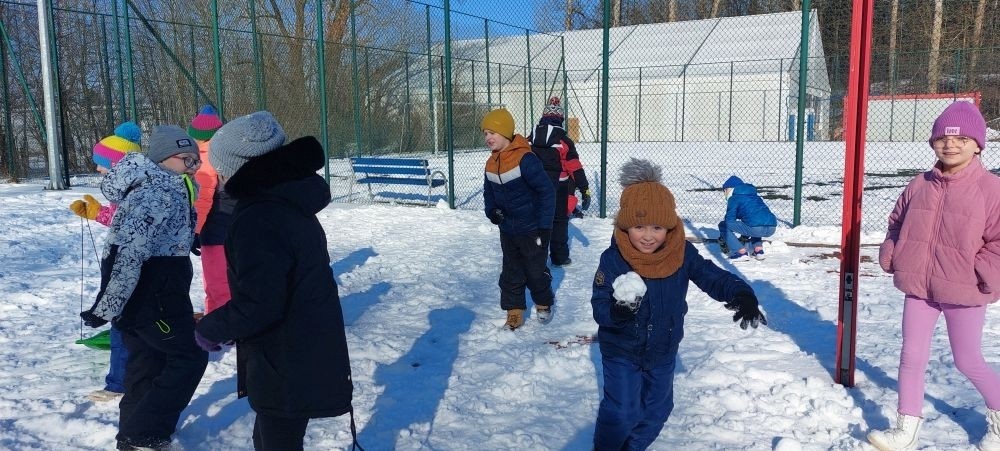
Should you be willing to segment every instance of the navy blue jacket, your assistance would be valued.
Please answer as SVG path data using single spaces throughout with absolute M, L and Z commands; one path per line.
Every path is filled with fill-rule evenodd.
M 505 217 L 499 226 L 501 233 L 512 235 L 535 235 L 538 229 L 551 229 L 555 210 L 555 190 L 538 157 L 533 153 L 527 140 L 522 135 L 515 135 L 510 145 L 500 151 L 492 152 L 485 166 L 484 185 L 484 198 L 485 212 L 488 218 L 494 209 L 500 209 Z
M 728 200 L 725 221 L 739 220 L 748 225 L 753 227 L 760 226 L 777 226 L 777 221 L 775 216 L 759 196 L 755 187 L 750 184 L 743 183 L 734 187 L 732 194 Z
M 746 282 L 701 256 L 691 243 L 685 243 L 683 264 L 675 273 L 665 278 L 651 279 L 643 278 L 647 288 L 646 293 L 635 316 L 624 322 L 615 321 L 611 315 L 611 306 L 615 302 L 612 285 L 617 277 L 632 270 L 619 251 L 616 242 L 612 237 L 611 246 L 603 252 L 593 284 L 592 308 L 595 321 L 599 324 L 598 339 L 602 356 L 607 357 L 625 358 L 645 368 L 655 367 L 675 358 L 683 335 L 684 317 L 688 310 L 686 295 L 690 281 L 715 300 L 728 303 L 739 292 L 753 292 Z

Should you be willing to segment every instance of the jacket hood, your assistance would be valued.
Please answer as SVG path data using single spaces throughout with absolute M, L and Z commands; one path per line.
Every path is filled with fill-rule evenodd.
M 733 175 L 726 180 L 722 186 L 723 189 L 732 188 L 736 187 L 745 183 L 738 177 Z
M 542 123 L 535 127 L 531 137 L 531 146 L 536 147 L 553 147 L 561 142 L 566 135 L 566 131 L 560 126 Z
M 119 204 L 123 202 L 127 194 L 133 189 L 141 184 L 151 180 L 160 179 L 171 179 L 180 175 L 163 168 L 142 154 L 138 153 L 130 153 L 111 169 L 101 182 L 101 188 L 102 192 L 109 202 Z
M 224 185 L 226 193 L 237 199 L 261 196 L 272 196 L 285 200 L 307 213 L 314 214 L 327 206 L 331 198 L 329 185 L 317 172 L 323 165 L 326 157 L 321 144 L 312 136 L 300 138 L 263 155 L 248 160 Z

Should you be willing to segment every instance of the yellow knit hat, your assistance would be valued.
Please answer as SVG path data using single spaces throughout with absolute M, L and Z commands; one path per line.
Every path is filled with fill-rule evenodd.
M 509 140 L 512 140 L 514 135 L 514 121 L 510 112 L 503 108 L 499 108 L 488 112 L 483 118 L 481 122 L 481 129 L 492 131 L 505 137 Z
M 676 212 L 676 202 L 670 190 L 661 183 L 661 169 L 647 160 L 639 160 L 633 158 L 622 167 L 621 182 L 624 188 L 620 200 L 620 207 L 615 222 L 620 229 L 625 230 L 640 225 L 658 225 L 668 229 L 673 229 L 679 225 L 680 220 Z

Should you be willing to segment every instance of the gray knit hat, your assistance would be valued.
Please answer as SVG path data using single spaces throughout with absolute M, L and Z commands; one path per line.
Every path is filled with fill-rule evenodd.
M 183 153 L 189 153 L 198 154 L 198 150 L 192 138 L 182 129 L 175 125 L 160 125 L 155 127 L 149 139 L 146 155 L 152 161 L 159 163 L 175 155 Z
M 210 161 L 218 174 L 228 178 L 233 176 L 249 159 L 263 155 L 282 146 L 286 138 L 285 132 L 270 112 L 266 111 L 259 111 L 235 119 L 220 127 L 211 140 L 209 156 Z

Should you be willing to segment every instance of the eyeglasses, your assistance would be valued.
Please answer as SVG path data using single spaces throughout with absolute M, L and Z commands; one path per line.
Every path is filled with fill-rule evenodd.
M 965 146 L 969 143 L 973 141 L 973 139 L 967 137 L 961 136 L 945 136 L 937 139 L 933 142 L 935 146 L 940 147 L 946 147 L 953 144 L 959 146 Z
M 184 164 L 187 169 L 193 169 L 201 165 L 202 161 L 199 158 L 186 155 L 182 155 L 178 154 L 179 155 L 174 155 L 170 158 L 178 158 L 182 159 Z

